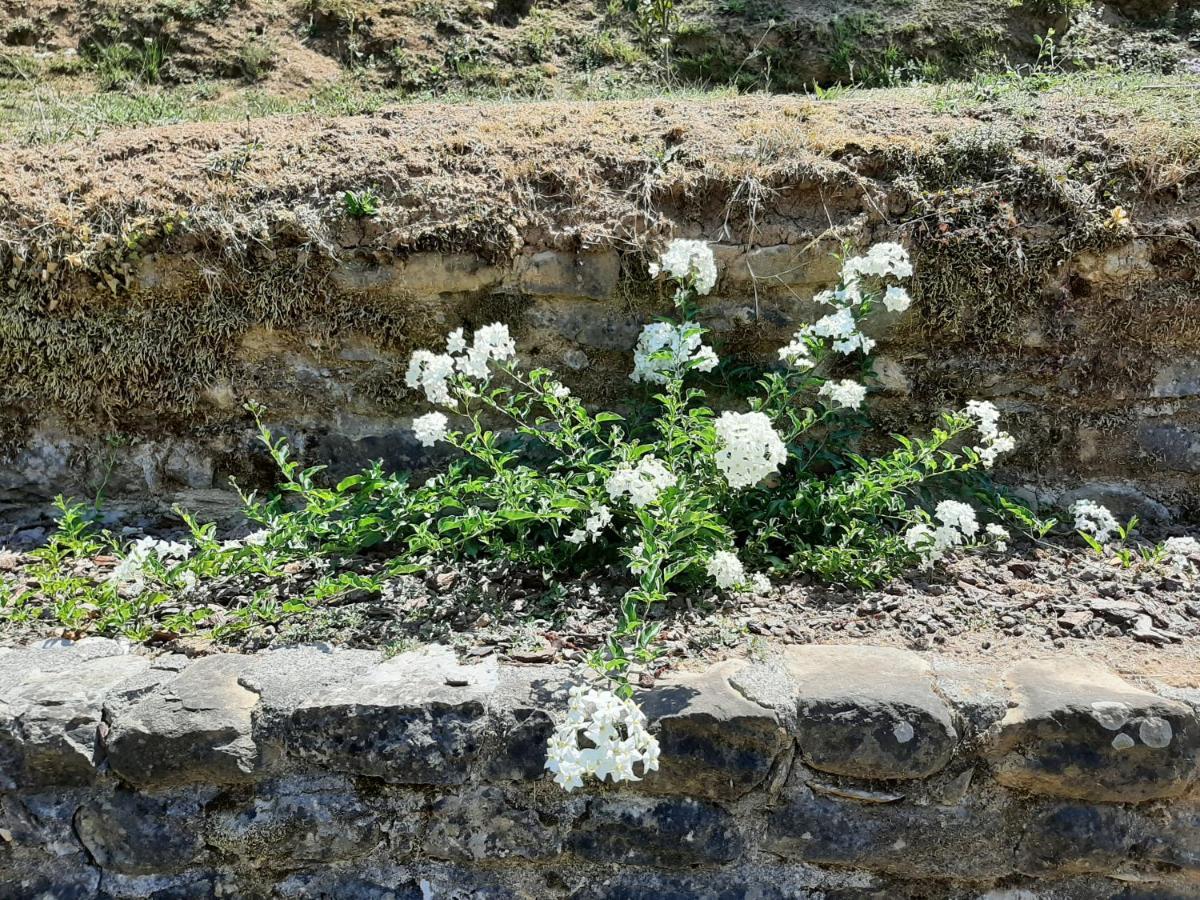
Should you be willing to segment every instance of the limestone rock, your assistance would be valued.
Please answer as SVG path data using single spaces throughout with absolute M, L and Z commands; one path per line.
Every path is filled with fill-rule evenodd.
M 150 667 L 146 657 L 107 654 L 118 645 L 107 640 L 103 644 L 70 648 L 16 651 L 6 655 L 4 662 L 12 668 L 0 691 L 0 788 L 82 784 L 94 779 L 98 736 L 104 700 L 110 689 Z
M 201 657 L 145 695 L 127 705 L 110 705 L 111 726 L 106 741 L 109 766 L 120 778 L 140 786 L 162 786 L 201 782 L 224 784 L 251 781 L 258 763 L 258 751 L 252 737 L 252 713 L 258 703 L 258 695 L 240 684 L 238 678 L 247 665 L 246 658 L 231 654 Z
M 784 659 L 797 688 L 798 745 L 804 762 L 816 769 L 837 774 L 876 779 L 908 779 L 925 777 L 945 767 L 955 749 L 957 737 L 949 708 L 934 689 L 929 665 L 914 653 L 895 649 L 841 645 L 812 645 L 788 649 Z
M 544 825 L 535 810 L 512 803 L 500 788 L 484 786 L 465 790 L 457 794 L 445 797 L 436 803 L 432 811 L 431 822 L 424 844 L 425 852 L 433 858 L 469 862 L 514 858 L 528 860 L 551 860 L 561 852 L 562 838 L 557 829 Z
M 638 784 L 649 792 L 686 794 L 717 800 L 735 800 L 765 783 L 777 761 L 793 741 L 780 725 L 774 712 L 739 693 L 730 683 L 729 677 L 741 664 L 727 663 L 696 673 L 682 673 L 663 681 L 638 699 L 661 745 L 660 771 Z
M 91 857 L 102 869 L 128 874 L 167 874 L 182 871 L 202 859 L 206 852 L 200 829 L 201 798 L 192 794 L 174 794 L 152 795 L 119 791 L 111 795 L 98 797 L 84 804 L 75 816 L 75 830 Z
M 497 665 L 494 659 L 475 665 L 460 665 L 451 649 L 431 647 L 396 656 L 353 680 L 316 693 L 293 710 L 288 730 L 287 749 L 293 757 L 337 771 L 377 777 L 392 783 L 419 784 L 453 784 L 462 782 L 482 743 L 487 724 L 486 705 L 497 686 Z
M 1007 675 L 1019 700 L 1002 721 L 1000 731 L 989 751 L 997 780 L 1006 786 L 1055 796 L 1099 801 L 1130 802 L 1181 796 L 1195 780 L 1200 769 L 1200 720 L 1191 706 L 1134 687 L 1102 667 L 1082 660 L 1038 660 L 1018 664 Z
M 594 798 L 584 819 L 576 825 L 569 838 L 569 849 L 578 856 L 591 861 L 635 865 L 664 866 L 727 863 L 739 857 L 744 850 L 744 840 L 733 817 L 720 806 L 687 798 L 660 799 L 614 798 Z

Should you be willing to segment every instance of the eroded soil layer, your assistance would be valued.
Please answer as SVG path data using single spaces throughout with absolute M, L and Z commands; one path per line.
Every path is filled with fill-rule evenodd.
M 1159 82 L 1067 82 L 1052 91 L 983 96 L 970 86 L 863 92 L 833 101 L 766 99 L 406 107 L 366 117 L 268 119 L 233 125 L 188 125 L 103 134 L 90 141 L 0 151 L 0 434 L 7 459 L 0 481 L 9 491 L 126 494 L 269 480 L 242 402 L 258 399 L 312 460 L 333 460 L 341 472 L 379 456 L 393 469 L 425 464 L 406 425 L 422 404 L 402 384 L 408 354 L 458 326 L 508 321 L 527 364 L 551 366 L 585 400 L 620 405 L 629 398 L 630 351 L 641 324 L 667 308 L 645 265 L 668 235 L 715 241 L 721 280 L 701 313 L 726 359 L 710 387 L 733 403 L 796 327 L 818 315 L 809 298 L 836 275 L 830 255 L 846 242 L 903 239 L 915 257 L 914 307 L 904 320 L 885 323 L 874 412 L 883 432 L 919 430 L 936 410 L 977 396 L 995 399 L 1020 444 L 1009 477 L 1046 489 L 1093 480 L 1132 479 L 1184 516 L 1195 515 L 1200 459 L 1200 148 L 1197 78 Z M 380 198 L 377 216 L 348 217 L 341 194 L 370 189 Z

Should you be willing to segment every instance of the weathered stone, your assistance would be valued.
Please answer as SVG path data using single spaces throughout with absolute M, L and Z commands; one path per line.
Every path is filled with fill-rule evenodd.
M 543 251 L 523 259 L 519 268 L 518 283 L 521 290 L 529 294 L 585 297 L 597 300 L 607 299 L 615 293 L 620 272 L 620 259 L 615 249 L 610 248 L 593 252 L 569 253 L 554 251 Z
M 98 797 L 84 804 L 75 816 L 75 829 L 80 841 L 100 868 L 128 874 L 158 874 L 179 872 L 201 861 L 206 851 L 201 832 L 201 798 L 194 794 L 174 794 L 152 795 L 121 791 L 109 796 Z
M 113 772 L 126 781 L 142 786 L 161 786 L 200 782 L 221 784 L 251 781 L 258 762 L 258 752 L 251 734 L 252 712 L 258 702 L 258 695 L 240 684 L 238 678 L 247 666 L 246 658 L 230 654 L 200 658 L 141 698 L 128 705 L 109 704 L 111 725 L 106 741 L 108 762 Z
M 1179 424 L 1147 422 L 1138 427 L 1137 434 L 1139 445 L 1163 466 L 1174 471 L 1192 474 L 1200 473 L 1200 430 Z
M 792 745 L 792 739 L 779 724 L 775 713 L 734 690 L 728 678 L 741 664 L 729 662 L 698 673 L 682 673 L 666 679 L 638 699 L 661 745 L 660 771 L 639 783 L 640 788 L 653 793 L 679 793 L 720 800 L 735 800 L 765 783 L 779 757 Z
M 994 879 L 1014 872 L 1013 849 L 1021 832 L 1020 815 L 1010 822 L 1004 802 L 969 798 L 953 806 L 918 806 L 906 803 L 870 804 L 819 796 L 804 785 L 797 785 L 787 803 L 769 816 L 764 848 L 773 854 L 810 863 L 853 867 L 914 878 Z
M 452 784 L 462 782 L 482 743 L 486 727 L 486 705 L 497 685 L 497 666 L 494 659 L 475 665 L 459 665 L 452 650 L 433 646 L 394 657 L 352 681 L 316 693 L 293 711 L 287 737 L 287 749 L 293 757 L 338 771 L 375 776 L 392 783 L 425 784 Z
M 734 818 L 720 806 L 684 798 L 658 800 L 629 798 L 596 798 L 590 802 L 587 814 L 569 835 L 568 848 L 577 855 L 591 861 L 637 865 L 665 866 L 731 862 L 742 854 L 744 842 Z
M 60 788 L 39 793 L 18 795 L 0 792 L 0 898 L 40 897 L 93 897 L 99 873 L 77 838 L 74 825 L 74 815 L 87 793 L 81 790 L 64 790 Z
M 626 351 L 631 350 L 636 343 L 642 327 L 642 320 L 638 315 L 617 314 L 609 307 L 586 300 L 555 299 L 538 302 L 529 307 L 524 316 L 528 327 L 549 331 L 585 348 Z
M 709 871 L 693 874 L 662 873 L 645 869 L 592 878 L 581 890 L 571 895 L 572 900 L 715 900 L 849 900 L 898 896 L 881 893 L 878 882 L 858 874 L 818 870 L 810 866 L 773 863 L 770 867 L 753 864 L 716 873 Z
M 493 738 L 483 755 L 482 772 L 489 780 L 508 781 L 539 779 L 545 775 L 546 744 L 555 727 L 554 711 L 565 707 L 572 674 L 566 669 L 549 666 L 503 667 L 499 672 L 497 689 L 493 698 Z
M 546 860 L 555 858 L 561 851 L 562 839 L 558 828 L 545 826 L 537 811 L 515 805 L 500 788 L 486 786 L 465 790 L 458 794 L 443 798 L 434 805 L 424 846 L 425 852 L 433 858 L 469 862 L 514 858 L 529 860 Z
M 1043 811 L 1029 821 L 1017 851 L 1017 865 L 1024 874 L 1041 875 L 1056 873 L 1107 873 L 1122 871 L 1128 874 L 1137 869 L 1146 870 L 1162 864 L 1183 871 L 1200 872 L 1200 812 L 1194 807 L 1150 815 L 1121 806 L 1075 803 L 1061 805 Z
M 1123 523 L 1135 515 L 1144 523 L 1162 523 L 1170 520 L 1170 512 L 1165 506 L 1131 485 L 1122 482 L 1104 481 L 1094 481 L 1086 483 L 1071 491 L 1065 492 L 1059 497 L 1056 505 L 1063 509 L 1069 509 L 1077 500 L 1088 499 L 1101 503 L 1112 511 Z
M 235 795 L 225 798 L 210 806 L 205 834 L 208 843 L 230 854 L 268 866 L 293 866 L 298 863 L 325 862 L 356 858 L 371 852 L 384 836 L 378 814 L 360 799 L 352 783 L 343 777 L 328 776 L 312 778 L 291 778 L 258 786 L 252 797 L 243 799 Z
M 1200 769 L 1200 722 L 1193 708 L 1134 687 L 1102 667 L 1081 660 L 1026 661 L 1008 673 L 1018 701 L 1008 712 L 989 751 L 997 780 L 1007 786 L 1055 796 L 1102 801 L 1131 802 L 1179 796 L 1189 789 Z
M 107 655 L 85 658 L 71 666 L 42 669 L 38 665 L 51 651 L 22 651 L 11 656 L 27 660 L 28 667 L 0 690 L 0 788 L 82 784 L 94 779 L 98 736 L 105 696 L 117 685 L 149 668 L 149 661 L 144 657 L 128 655 Z M 80 660 L 81 654 L 70 654 L 72 660 Z
M 785 655 L 787 668 L 797 683 L 798 747 L 805 762 L 814 768 L 838 774 L 879 779 L 925 778 L 945 766 L 958 740 L 947 705 L 934 691 L 929 665 L 913 653 L 894 649 L 839 645 L 813 645 L 789 649 Z

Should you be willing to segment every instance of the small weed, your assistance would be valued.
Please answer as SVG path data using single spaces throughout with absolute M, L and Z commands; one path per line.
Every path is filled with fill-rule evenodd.
M 370 188 L 359 192 L 347 190 L 342 197 L 346 214 L 352 218 L 359 219 L 377 216 L 379 209 L 379 200 Z
M 255 37 L 248 40 L 244 43 L 239 53 L 239 67 L 244 78 L 249 81 L 254 82 L 261 81 L 274 66 L 274 62 L 276 55 L 276 48 L 271 41 Z

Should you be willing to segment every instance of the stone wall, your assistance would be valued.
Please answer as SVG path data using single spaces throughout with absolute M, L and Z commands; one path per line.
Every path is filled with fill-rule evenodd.
M 722 663 L 662 680 L 640 698 L 662 745 L 662 770 L 633 785 L 563 794 L 543 775 L 544 740 L 563 703 L 568 671 L 456 659 L 449 650 L 430 648 L 394 656 L 316 646 L 245 655 L 143 657 L 102 638 L 0 651 L 0 897 L 54 897 L 619 898 L 1180 898 L 1200 896 L 1200 691 L 1127 681 L 1081 660 L 1029 661 L 998 672 L 890 648 L 805 646 L 763 661 Z

